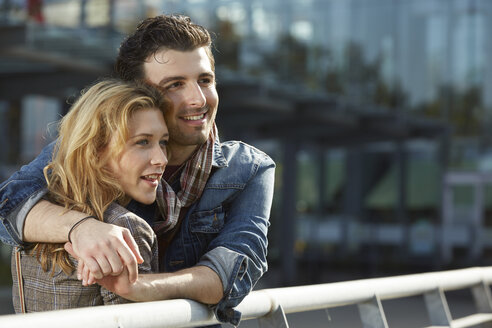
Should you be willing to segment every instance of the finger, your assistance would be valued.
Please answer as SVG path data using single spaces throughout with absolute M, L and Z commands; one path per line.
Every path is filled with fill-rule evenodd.
M 82 280 L 83 272 L 85 264 L 83 264 L 85 263 L 81 260 L 78 261 L 77 270 L 77 278 L 78 280 Z
M 136 243 L 132 235 L 126 230 L 123 233 L 123 237 L 128 246 L 136 258 L 138 264 L 140 264 L 144 262 L 144 260 L 141 255 L 139 251 L 138 245 Z
M 111 269 L 111 271 L 104 275 L 107 276 L 108 274 L 115 275 L 120 275 L 124 268 L 124 264 L 118 253 L 114 252 L 109 252 L 106 256 L 106 260 L 107 260 Z
M 68 242 L 67 241 L 64 245 L 64 249 L 72 256 L 77 259 L 77 279 L 80 280 L 82 279 L 82 271 L 84 267 L 84 263 L 83 260 L 80 259 L 74 251 L 73 248 L 72 243 Z
M 106 276 L 112 273 L 112 266 L 108 260 L 107 257 L 103 256 L 106 254 L 102 254 L 102 255 L 95 258 L 95 260 L 101 270 L 102 275 L 105 276 Z
M 94 258 L 90 257 L 86 259 L 85 260 L 85 265 L 83 273 L 83 281 L 88 282 L 89 274 L 89 272 L 93 274 L 95 278 L 100 279 L 104 276 L 100 267 L 98 263 Z
M 87 286 L 88 277 L 90 273 L 89 268 L 86 266 L 84 266 L 81 273 L 82 275 L 82 284 L 83 286 Z
M 139 258 L 142 262 L 143 260 L 138 252 L 138 247 L 134 241 L 132 236 L 128 232 L 128 237 L 124 232 L 124 238 L 126 242 L 127 240 L 127 245 L 133 245 L 134 249 L 133 250 L 128 247 L 123 248 L 119 254 L 124 264 L 128 271 L 129 282 L 132 283 L 136 282 L 138 275 L 138 266 L 136 256 L 137 253 Z
M 73 248 L 72 243 L 68 242 L 67 241 L 64 245 L 65 250 L 72 256 L 78 260 L 79 260 L 79 258 L 75 252 L 74 252 Z
M 87 285 L 91 285 L 96 283 L 96 279 L 95 279 L 94 275 L 91 274 L 93 273 L 89 273 L 89 277 L 87 283 Z
M 128 271 L 128 275 L 129 281 L 130 283 L 134 283 L 137 279 L 138 275 L 138 267 L 134 254 L 129 251 L 127 247 L 123 250 L 125 251 L 120 253 L 120 256 L 123 262 L 124 266 Z

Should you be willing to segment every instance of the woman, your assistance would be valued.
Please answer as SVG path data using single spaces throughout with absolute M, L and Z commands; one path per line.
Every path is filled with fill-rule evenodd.
M 158 185 L 167 162 L 166 145 L 168 141 L 168 131 L 164 119 L 164 112 L 170 105 L 158 90 L 148 85 L 106 80 L 96 84 L 83 93 L 60 123 L 59 135 L 52 162 L 43 170 L 48 184 L 48 199 L 62 205 L 67 209 L 75 209 L 90 215 L 75 224 L 68 235 L 84 220 L 97 219 L 128 228 L 136 241 L 144 261 L 139 267 L 139 273 L 157 272 L 158 266 L 156 236 L 146 222 L 124 208 L 132 199 L 144 204 L 150 204 L 154 202 Z M 76 260 L 65 251 L 62 244 L 46 244 L 38 243 L 29 248 L 14 250 L 12 258 L 13 292 L 14 307 L 16 312 L 32 312 L 126 302 L 127 301 L 96 284 L 84 287 L 76 277 Z

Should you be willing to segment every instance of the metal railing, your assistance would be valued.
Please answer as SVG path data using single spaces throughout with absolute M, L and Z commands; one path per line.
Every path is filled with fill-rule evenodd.
M 289 327 L 285 314 L 339 307 L 347 305 L 357 305 L 363 328 L 389 328 L 381 301 L 412 296 L 422 295 L 427 309 L 430 324 L 427 328 L 451 328 L 470 327 L 478 325 L 482 327 L 492 327 L 492 304 L 490 286 L 492 279 L 492 267 L 485 267 L 380 278 L 314 285 L 259 290 L 250 293 L 238 307 L 243 314 L 243 320 L 258 319 L 258 327 Z M 64 310 L 20 315 L 0 316 L 0 327 L 48 327 L 53 328 L 69 326 L 73 328 L 82 327 L 162 328 L 167 327 L 192 327 L 218 323 L 209 307 L 190 300 L 173 300 Z M 471 289 L 477 312 L 460 318 L 452 319 L 446 298 L 445 292 L 462 289 Z

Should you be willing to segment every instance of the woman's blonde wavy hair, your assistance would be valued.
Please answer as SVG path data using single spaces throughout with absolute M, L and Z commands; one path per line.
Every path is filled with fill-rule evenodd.
M 68 113 L 61 120 L 59 124 L 59 135 L 55 148 L 53 159 L 44 169 L 44 174 L 48 184 L 48 196 L 50 200 L 63 206 L 68 210 L 75 210 L 96 216 L 99 220 L 103 220 L 103 213 L 112 202 L 125 196 L 118 182 L 105 167 L 108 160 L 117 156 L 121 153 L 128 137 L 128 121 L 135 112 L 142 109 L 156 108 L 164 114 L 170 103 L 158 89 L 142 82 L 125 82 L 117 80 L 104 80 L 83 91 Z M 32 250 L 46 272 L 50 266 L 53 275 L 57 264 L 67 275 L 73 271 L 74 266 L 62 244 L 37 243 Z M 117 141 L 111 144 L 111 149 L 106 150 L 114 135 Z

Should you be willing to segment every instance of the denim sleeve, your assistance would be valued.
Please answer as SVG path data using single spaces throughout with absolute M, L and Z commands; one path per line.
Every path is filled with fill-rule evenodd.
M 27 215 L 32 208 L 46 193 L 46 181 L 43 173 L 43 169 L 51 160 L 55 142 L 52 142 L 44 148 L 38 157 L 28 164 L 23 166 L 7 180 L 0 185 L 0 219 L 2 224 L 0 226 L 0 240 L 4 243 L 13 246 L 21 246 L 23 237 L 23 226 Z
M 216 272 L 222 280 L 224 290 L 224 298 L 213 308 L 218 320 L 224 322 L 229 322 L 236 326 L 239 322 L 241 315 L 234 309 L 250 292 L 261 277 L 267 270 L 267 234 L 273 194 L 275 165 L 273 161 L 268 157 L 261 162 L 255 165 L 256 172 L 246 186 L 234 199 L 230 205 L 227 214 L 227 219 L 221 232 L 211 243 L 208 251 L 197 264 L 207 266 Z

